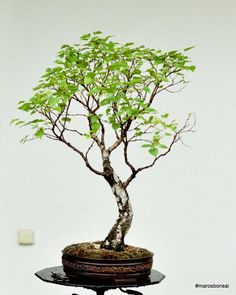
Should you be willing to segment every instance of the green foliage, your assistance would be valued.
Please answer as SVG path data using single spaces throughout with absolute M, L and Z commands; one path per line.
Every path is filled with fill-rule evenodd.
M 168 114 L 160 115 L 154 107 L 156 94 L 167 89 L 173 88 L 175 90 L 176 85 L 182 85 L 186 83 L 185 72 L 196 70 L 185 53 L 193 47 L 185 48 L 182 52 L 177 50 L 166 52 L 135 45 L 130 42 L 123 45 L 111 40 L 111 36 L 102 36 L 102 32 L 98 31 L 84 35 L 80 38 L 81 42 L 73 45 L 63 45 L 57 55 L 54 67 L 47 68 L 34 90 L 34 94 L 28 101 L 19 101 L 19 109 L 27 113 L 31 116 L 38 116 L 34 119 L 27 122 L 18 119 L 13 119 L 12 124 L 23 126 L 27 125 L 37 130 L 32 137 L 41 139 L 46 133 L 45 129 L 51 129 L 53 135 L 58 125 L 57 134 L 65 131 L 67 126 L 72 123 L 74 118 L 70 113 L 70 104 L 75 103 L 79 113 L 83 113 L 88 120 L 88 130 L 80 130 L 78 125 L 78 131 L 89 139 L 94 134 L 101 132 L 101 126 L 109 127 L 117 133 L 132 130 L 136 139 L 145 139 L 149 134 L 148 144 L 143 145 L 152 156 L 156 157 L 161 149 L 168 148 L 162 143 L 163 138 L 173 135 L 177 129 L 177 124 L 173 121 L 167 122 Z
M 40 128 L 36 131 L 35 136 L 40 139 L 42 139 L 43 135 L 44 135 L 44 131 L 42 127 Z

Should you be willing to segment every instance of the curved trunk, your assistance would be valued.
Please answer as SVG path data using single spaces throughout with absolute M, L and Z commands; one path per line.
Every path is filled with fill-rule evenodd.
M 129 196 L 124 186 L 117 175 L 115 173 L 113 169 L 110 164 L 109 155 L 106 151 L 103 154 L 103 163 L 105 178 L 111 187 L 113 193 L 115 197 L 118 208 L 119 216 L 109 233 L 103 242 L 101 246 L 102 248 L 115 250 L 116 251 L 122 251 L 124 248 L 124 238 L 128 231 L 131 225 L 133 216 L 132 208 L 130 202 Z

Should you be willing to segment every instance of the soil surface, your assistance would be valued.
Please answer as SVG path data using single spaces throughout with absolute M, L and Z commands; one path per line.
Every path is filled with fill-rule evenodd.
M 61 253 L 65 254 L 82 258 L 95 259 L 137 259 L 141 258 L 152 257 L 153 253 L 146 249 L 128 245 L 125 245 L 125 249 L 122 251 L 117 252 L 113 250 L 101 249 L 100 247 L 101 243 L 102 242 L 99 241 L 95 242 L 87 242 L 69 245 Z

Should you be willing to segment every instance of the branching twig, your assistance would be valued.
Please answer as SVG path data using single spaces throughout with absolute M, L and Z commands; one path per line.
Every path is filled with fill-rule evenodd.
M 89 151 L 91 150 L 93 146 L 95 141 L 93 140 L 91 144 L 85 154 L 86 159 L 88 156 Z
M 91 164 L 90 164 L 88 159 L 84 153 L 78 149 L 69 142 L 63 138 L 59 138 L 59 140 L 65 144 L 81 156 L 85 163 L 88 168 L 93 172 L 98 175 L 103 176 L 104 176 L 104 173 L 100 171 L 99 171 L 91 166 Z
M 196 122 L 196 118 L 194 114 L 193 115 L 194 120 L 191 126 L 190 125 L 190 119 L 192 114 L 190 114 L 187 119 L 184 125 L 175 133 L 169 146 L 165 152 L 156 157 L 155 158 L 152 162 L 151 164 L 141 167 L 137 169 L 133 169 L 133 171 L 132 173 L 124 183 L 124 187 L 127 188 L 127 187 L 136 176 L 138 173 L 149 168 L 153 167 L 157 161 L 161 158 L 165 156 L 171 151 L 174 144 L 179 140 L 181 140 L 182 142 L 181 135 L 182 134 L 188 132 L 194 132 L 193 128 L 195 127 Z M 125 156 L 126 158 L 127 156 L 127 151 L 126 149 Z

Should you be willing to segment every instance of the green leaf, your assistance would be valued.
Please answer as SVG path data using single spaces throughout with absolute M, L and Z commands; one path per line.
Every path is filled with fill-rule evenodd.
M 128 68 L 128 67 L 127 63 L 122 60 L 118 62 L 114 62 L 107 68 L 110 70 L 120 70 L 122 68 Z
M 110 103 L 110 99 L 108 98 L 105 99 L 100 102 L 100 106 L 104 106 L 109 104 Z
M 57 106 L 53 108 L 55 111 L 60 112 L 62 111 L 62 108 L 59 106 Z
M 120 125 L 118 123 L 114 122 L 113 124 L 112 122 L 112 128 L 115 130 L 119 129 Z
M 55 106 L 58 101 L 58 98 L 54 96 L 51 96 L 48 101 L 49 106 L 53 107 L 54 106 Z
M 64 122 L 71 122 L 71 118 L 67 117 L 63 117 L 61 120 Z
M 64 64 L 64 61 L 59 59 L 54 62 L 57 64 Z
M 163 76 L 161 76 L 161 80 L 164 82 L 169 82 L 169 79 L 167 77 Z
M 144 109 L 150 113 L 157 113 L 156 109 L 148 107 L 146 109 Z
M 152 148 L 147 151 L 153 156 L 156 157 L 158 155 L 158 151 L 157 148 Z
M 111 109 L 111 108 L 107 108 L 106 111 L 107 116 L 109 113 L 110 115 Z
M 91 129 L 92 133 L 96 133 L 100 128 L 100 124 L 97 122 L 93 122 L 92 125 L 92 131 Z
M 36 137 L 40 139 L 42 139 L 42 138 L 44 135 L 44 130 L 41 126 L 41 128 L 39 128 L 35 134 Z
M 169 114 L 170 113 L 166 113 L 160 116 L 163 118 L 168 118 Z
M 150 93 L 151 91 L 152 90 L 148 87 L 147 86 L 143 87 L 143 89 L 146 93 Z
M 89 33 L 90 34 L 85 34 L 80 37 L 81 40 L 88 40 L 90 38 L 91 34 Z
M 21 120 L 20 120 L 14 124 L 17 126 L 20 125 L 25 124 L 25 122 Z
M 90 139 L 91 138 L 91 134 L 83 134 L 86 139 Z
M 140 147 L 148 148 L 146 147 L 152 147 L 152 145 L 150 144 L 144 144 Z
M 31 104 L 29 103 L 23 103 L 18 109 L 28 112 L 31 108 L 30 109 Z
M 43 88 L 44 84 L 42 83 L 37 86 L 33 88 L 33 91 L 36 91 L 42 88 Z
M 101 87 L 94 87 L 88 92 L 91 94 L 96 94 L 101 92 Z
M 139 130 L 141 131 L 136 131 L 135 134 L 135 136 L 139 137 L 143 135 L 143 131 Z
M 162 57 L 156 57 L 154 60 L 155 64 L 158 65 L 164 63 L 164 58 Z
M 143 72 L 141 70 L 136 68 L 137 69 L 134 69 L 133 73 L 139 75 Z
M 30 120 L 29 124 L 37 124 L 42 122 L 45 120 L 40 119 L 36 119 L 31 121 Z
M 91 113 L 87 116 L 90 118 L 92 124 L 96 122 L 98 122 L 98 116 Z
M 192 65 L 193 66 L 189 66 L 187 69 L 193 72 L 194 70 L 195 72 L 196 66 Z
M 16 123 L 20 120 L 17 118 L 16 119 L 12 119 L 9 124 L 11 125 Z
M 188 47 L 183 50 L 186 52 L 196 47 L 194 46 L 190 46 L 192 47 Z
M 127 47 L 135 44 L 131 42 L 127 42 L 129 43 L 125 43 L 124 46 L 128 46 Z
M 163 144 L 159 144 L 159 147 L 163 149 L 166 149 L 167 147 L 167 146 Z
M 95 35 L 102 34 L 102 32 L 100 31 L 94 31 L 93 34 Z
M 177 129 L 177 125 L 175 124 L 171 124 L 167 126 L 167 127 L 173 131 L 176 131 Z
M 90 84 L 94 83 L 94 78 L 90 75 L 88 75 L 84 77 L 84 84 Z

